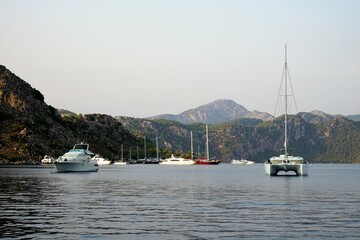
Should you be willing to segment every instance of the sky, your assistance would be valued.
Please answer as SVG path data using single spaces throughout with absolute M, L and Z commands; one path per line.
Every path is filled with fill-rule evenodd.
M 65 109 L 79 114 L 100 113 L 113 116 L 148 117 L 166 113 L 175 114 L 220 99 L 231 99 L 251 111 L 256 110 L 274 114 L 284 63 L 284 47 L 287 43 L 289 69 L 298 111 L 307 112 L 318 110 L 331 114 L 360 114 L 360 1 L 356 0 L 164 0 L 60 0 L 0 0 L 0 63 L 44 94 L 46 103 L 58 109 Z

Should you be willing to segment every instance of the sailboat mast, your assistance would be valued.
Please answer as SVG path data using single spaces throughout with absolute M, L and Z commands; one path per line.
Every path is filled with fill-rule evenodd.
M 121 160 L 123 163 L 123 145 L 121 145 Z
M 156 158 L 158 161 L 159 157 L 159 151 L 158 140 L 158 136 L 156 136 L 156 156 L 157 156 Z
M 285 140 L 284 144 L 285 152 L 285 158 L 289 157 L 288 156 L 288 142 L 287 123 L 288 105 L 288 101 L 287 84 L 288 69 L 287 64 L 287 45 L 285 45 L 285 67 L 284 65 L 285 71 L 285 122 L 284 120 L 285 126 Z
M 208 125 L 206 125 L 206 158 L 209 162 L 209 147 L 208 132 Z
M 146 147 L 147 149 L 146 144 L 146 136 L 144 136 L 144 159 L 146 159 L 147 154 L 146 151 Z
M 137 145 L 137 160 L 139 160 L 139 147 Z
M 191 159 L 194 159 L 194 155 L 193 144 L 193 135 L 192 131 L 190 132 L 191 138 Z

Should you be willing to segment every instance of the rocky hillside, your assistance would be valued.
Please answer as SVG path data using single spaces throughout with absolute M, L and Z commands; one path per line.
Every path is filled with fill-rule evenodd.
M 313 111 L 309 113 L 303 112 L 299 113 L 298 115 L 302 117 L 306 122 L 313 124 L 325 123 L 330 121 L 334 119 L 336 117 L 331 115 L 330 115 L 320 111 Z
M 122 125 L 113 118 L 109 116 L 96 114 L 86 115 L 67 115 L 62 117 L 55 108 L 46 104 L 44 100 L 44 96 L 38 91 L 4 67 L 0 65 L 0 163 L 32 163 L 30 164 L 39 163 L 41 158 L 45 155 L 59 156 L 72 147 L 77 140 L 87 140 L 91 145 L 93 151 L 98 152 L 108 157 L 119 154 L 120 145 L 140 145 L 141 141 L 124 129 Z
M 326 163 L 331 162 L 360 163 L 360 123 L 353 122 L 344 117 L 337 117 L 324 123 L 319 123 L 313 124 L 306 121 L 302 118 L 302 114 L 289 117 L 289 142 L 294 154 L 301 155 L 311 162 L 317 162 Z M 283 116 L 273 120 L 265 122 L 257 120 L 243 119 L 222 124 L 212 125 L 209 126 L 209 134 L 210 156 L 222 159 L 227 162 L 233 159 L 245 158 L 261 162 L 268 158 L 279 154 L 279 150 L 284 144 Z M 200 155 L 204 155 L 205 149 L 205 125 L 200 123 L 188 125 L 168 120 L 160 120 L 138 119 L 123 117 L 116 117 L 128 130 L 134 133 L 138 131 L 142 132 L 146 132 L 147 137 L 154 142 L 157 135 L 160 147 L 167 148 L 172 152 L 189 156 L 190 146 L 190 132 L 193 132 L 194 151 L 196 155 L 199 149 Z
M 166 114 L 155 116 L 148 119 L 166 119 L 179 122 L 185 124 L 199 123 L 214 124 L 245 118 L 251 118 L 265 120 L 265 121 L 273 119 L 273 116 L 267 113 L 255 111 L 249 111 L 242 106 L 231 100 L 221 99 L 223 100 L 217 100 L 208 104 L 203 105 L 196 108 L 185 111 L 177 115 L 170 114 Z

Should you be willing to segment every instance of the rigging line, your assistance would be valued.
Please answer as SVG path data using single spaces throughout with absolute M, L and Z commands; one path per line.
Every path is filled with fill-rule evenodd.
M 276 102 L 274 115 L 276 118 L 277 111 L 279 104 L 279 99 L 281 102 L 281 93 L 284 80 L 285 70 L 286 72 L 285 66 L 284 66 L 282 74 L 281 81 L 278 93 L 277 101 Z
M 288 74 L 290 86 L 292 94 L 294 101 L 294 102 L 296 113 L 298 113 L 298 110 L 296 102 L 295 94 L 292 86 L 292 82 L 291 80 L 289 68 L 288 69 Z

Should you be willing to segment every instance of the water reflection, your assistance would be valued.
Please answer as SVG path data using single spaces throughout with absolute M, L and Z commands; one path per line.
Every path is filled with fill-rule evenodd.
M 274 238 L 325 238 L 342 237 L 355 238 L 360 236 L 360 212 L 353 210 L 359 207 L 360 192 L 357 184 L 351 184 L 360 179 L 358 172 L 360 168 L 349 177 L 348 170 L 337 176 L 332 169 L 320 168 L 317 175 L 312 175 L 305 178 L 300 177 L 269 177 L 264 175 L 262 166 L 252 166 L 248 168 L 223 165 L 212 167 L 187 166 L 172 168 L 160 166 L 126 166 L 101 169 L 98 173 L 80 174 L 56 174 L 47 169 L 0 169 L 0 204 L 2 208 L 0 215 L 0 238 L 50 238 L 71 239 L 86 238 L 117 239 L 121 238 L 132 239 L 201 239 Z M 328 181 L 328 174 L 334 174 L 338 181 Z
M 38 226 L 37 223 L 42 225 L 46 219 L 46 212 L 44 212 L 44 208 L 50 208 L 55 199 L 50 195 L 46 194 L 50 189 L 48 185 L 41 176 L 35 176 L 7 175 L 2 175 L 0 179 L 0 188 L 2 193 L 0 197 L 0 201 L 2 208 L 0 229 L 1 237 L 22 236 L 26 236 L 33 233 L 38 233 L 43 231 L 42 226 Z

